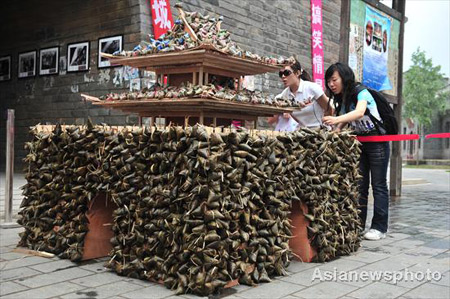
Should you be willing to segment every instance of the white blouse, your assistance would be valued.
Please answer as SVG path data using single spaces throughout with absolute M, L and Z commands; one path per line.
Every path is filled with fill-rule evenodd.
M 293 131 L 301 127 L 319 127 L 322 123 L 322 119 L 324 115 L 324 111 L 317 101 L 324 93 L 320 85 L 313 82 L 301 80 L 298 90 L 293 94 L 288 86 L 285 90 L 275 97 L 278 98 L 282 98 L 288 100 L 293 100 L 298 103 L 302 102 L 308 105 L 300 110 L 292 112 L 298 123 L 292 117 L 287 120 L 280 116 L 277 123 L 275 130 L 282 131 Z M 311 103 L 309 103 L 309 99 L 311 99 Z

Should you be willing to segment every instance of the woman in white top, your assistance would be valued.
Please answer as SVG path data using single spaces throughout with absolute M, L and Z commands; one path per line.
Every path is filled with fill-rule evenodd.
M 296 59 L 293 64 L 286 66 L 279 71 L 279 76 L 286 88 L 275 98 L 282 98 L 296 102 L 300 106 L 299 110 L 294 111 L 292 114 L 286 113 L 269 118 L 268 122 L 272 124 L 276 123 L 275 130 L 282 131 L 294 131 L 302 127 L 318 127 L 322 125 L 322 120 L 323 116 L 332 114 L 328 104 L 329 100 L 320 86 L 314 82 L 310 82 L 311 78 L 307 72 L 303 70 L 299 62 Z

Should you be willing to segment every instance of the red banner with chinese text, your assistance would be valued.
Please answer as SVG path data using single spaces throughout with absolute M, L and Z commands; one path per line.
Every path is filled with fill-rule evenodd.
M 163 34 L 164 34 L 173 27 L 173 19 L 170 6 L 170 0 L 150 0 L 151 11 L 152 15 L 152 21 L 155 39 L 159 38 Z
M 317 83 L 325 90 L 324 73 L 324 65 L 323 38 L 322 31 L 323 33 L 322 18 L 322 5 L 321 0 L 311 0 L 311 35 L 312 59 L 313 69 L 312 67 L 313 75 L 313 81 Z

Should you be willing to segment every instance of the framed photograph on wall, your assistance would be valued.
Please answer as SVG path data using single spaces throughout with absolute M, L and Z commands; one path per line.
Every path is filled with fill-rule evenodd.
M 81 42 L 79 43 L 75 43 L 67 45 L 67 72 L 88 71 L 89 67 L 89 42 Z
M 40 49 L 40 55 L 39 75 L 47 75 L 58 74 L 59 70 L 59 47 L 51 47 L 53 48 Z
M 121 36 L 116 36 L 100 38 L 98 42 L 98 68 L 102 68 L 114 66 L 115 65 L 111 65 L 109 59 L 105 58 L 101 56 L 101 53 L 113 54 L 113 53 L 118 51 L 122 51 L 123 45 L 123 36 L 119 35 Z
M 18 78 L 22 78 L 33 77 L 36 75 L 36 61 L 37 51 L 30 51 L 28 52 L 20 53 L 18 59 Z
M 2 56 L 4 57 L 0 57 L 0 81 L 6 81 L 11 79 L 11 56 Z

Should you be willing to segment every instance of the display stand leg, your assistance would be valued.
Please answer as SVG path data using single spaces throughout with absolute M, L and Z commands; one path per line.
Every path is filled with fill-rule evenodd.
M 204 114 L 202 110 L 200 113 L 199 119 L 199 123 L 203 125 L 204 123 Z
M 217 118 L 215 117 L 213 117 L 213 126 L 216 127 L 217 125 Z

